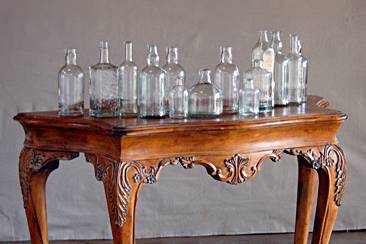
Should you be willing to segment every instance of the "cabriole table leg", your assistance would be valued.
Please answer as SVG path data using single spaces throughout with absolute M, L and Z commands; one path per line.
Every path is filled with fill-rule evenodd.
M 24 147 L 20 155 L 19 166 L 19 177 L 28 224 L 32 244 L 48 244 L 48 232 L 46 208 L 46 202 L 45 189 L 47 178 L 52 171 L 58 168 L 59 163 L 58 159 L 70 160 L 78 156 L 79 153 L 67 152 L 43 151 Z

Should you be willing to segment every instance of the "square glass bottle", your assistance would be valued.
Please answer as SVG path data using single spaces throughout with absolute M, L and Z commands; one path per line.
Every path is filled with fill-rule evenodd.
M 259 112 L 259 106 L 260 92 L 258 88 L 257 90 L 254 86 L 253 80 L 251 76 L 247 74 L 248 75 L 243 75 L 243 82 L 241 87 L 239 91 L 239 114 L 244 116 L 248 116 L 257 115 Z

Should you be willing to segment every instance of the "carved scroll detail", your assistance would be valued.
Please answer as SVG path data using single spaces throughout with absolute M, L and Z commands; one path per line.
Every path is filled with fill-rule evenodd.
M 45 151 L 28 148 L 24 147 L 20 153 L 19 176 L 20 182 L 23 198 L 24 208 L 27 209 L 28 205 L 28 200 L 30 188 L 30 182 L 32 174 L 43 172 L 47 172 L 49 173 L 58 167 L 58 160 L 70 160 L 76 158 L 79 154 L 75 152 L 51 151 Z
M 332 144 L 328 144 L 321 148 L 307 148 L 287 149 L 286 153 L 293 155 L 300 156 L 304 157 L 311 166 L 313 168 L 317 170 L 326 170 L 329 175 L 330 168 L 335 167 L 335 181 L 334 200 L 337 206 L 340 206 L 342 197 L 343 197 L 347 172 L 346 163 L 343 152 L 339 146 Z

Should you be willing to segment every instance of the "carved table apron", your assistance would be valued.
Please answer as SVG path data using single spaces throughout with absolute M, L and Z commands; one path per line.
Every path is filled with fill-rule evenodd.
M 47 177 L 59 164 L 59 160 L 70 160 L 76 158 L 80 152 L 84 153 L 87 161 L 94 165 L 96 179 L 104 183 L 114 243 L 131 244 L 135 242 L 135 210 L 138 194 L 143 185 L 155 183 L 164 166 L 178 164 L 188 169 L 196 165 L 204 166 L 208 174 L 216 180 L 236 185 L 254 177 L 260 169 L 262 163 L 270 160 L 278 161 L 284 152 L 298 157 L 298 184 L 295 238 L 295 243 L 302 244 L 307 243 L 311 214 L 317 185 L 319 181 L 317 204 L 312 243 L 328 243 L 341 201 L 344 189 L 346 176 L 346 163 L 343 152 L 337 144 L 336 133 L 346 115 L 338 111 L 328 109 L 328 103 L 320 97 L 309 96 L 307 105 L 275 108 L 271 113 L 254 118 L 243 118 L 238 115 L 227 115 L 214 119 L 192 119 L 180 120 L 164 119 L 112 118 L 98 119 L 87 116 L 75 118 L 59 118 L 56 112 L 39 112 L 18 114 L 15 119 L 23 125 L 26 135 L 23 149 L 20 155 L 19 174 L 25 209 L 32 243 L 48 243 L 48 230 L 47 226 L 45 188 Z

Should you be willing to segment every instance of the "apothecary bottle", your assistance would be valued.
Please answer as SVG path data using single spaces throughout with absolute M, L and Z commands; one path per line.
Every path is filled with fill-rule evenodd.
M 289 103 L 299 104 L 302 103 L 302 91 L 303 93 L 302 86 L 302 67 L 303 63 L 302 62 L 302 58 L 300 54 L 300 51 L 298 37 L 296 34 L 291 34 L 290 37 L 290 52 L 287 57 L 288 57 L 289 61 L 288 67 L 289 81 Z
M 220 55 L 221 53 L 220 63 L 216 66 L 214 74 L 214 84 L 219 88 L 220 88 L 223 94 L 223 113 L 238 113 L 238 93 L 239 87 L 238 89 L 239 77 L 239 70 L 237 66 L 233 64 L 232 57 L 232 47 L 224 46 L 226 47 L 220 47 Z
M 156 44 L 149 44 L 148 47 L 147 66 L 142 70 L 140 75 L 139 104 L 139 116 L 143 118 L 156 117 L 162 117 L 166 114 L 165 89 L 165 71 L 159 67 L 159 61 L 158 48 Z
M 261 68 L 265 69 L 273 74 L 274 69 L 274 65 L 275 55 L 274 50 L 271 46 L 269 40 L 269 31 L 265 30 L 261 30 L 263 31 L 260 31 L 260 35 L 259 39 L 252 50 L 252 67 L 253 67 L 255 60 L 260 60 L 264 61 L 261 64 Z
M 166 63 L 163 67 L 163 68 L 166 72 L 165 83 L 165 94 L 167 98 L 167 102 L 169 103 L 169 99 L 168 96 L 171 89 L 175 86 L 184 83 L 185 79 L 185 71 L 181 65 L 179 64 L 178 53 L 178 48 L 176 47 L 170 47 L 166 49 Z M 170 106 L 166 107 L 169 111 L 170 107 Z
M 275 52 L 275 60 L 273 77 L 274 85 L 274 101 L 275 105 L 282 106 L 286 106 L 289 102 L 288 96 L 289 90 L 289 79 L 288 66 L 289 60 L 285 54 L 283 54 L 282 50 L 283 46 L 282 42 L 280 38 L 280 33 L 281 32 L 277 31 L 272 33 L 272 42 L 271 46 L 272 46 Z
M 77 65 L 76 60 L 77 58 L 76 49 L 66 49 L 65 58 L 65 64 L 60 70 L 58 74 L 58 110 L 60 116 L 79 116 L 83 115 L 84 105 L 84 74 L 81 68 Z
M 260 106 L 260 112 L 268 112 L 272 110 L 273 106 L 273 89 L 272 74 L 266 70 L 261 68 L 261 66 L 262 60 L 254 60 L 254 65 L 252 69 L 245 72 L 244 76 L 251 77 L 252 77 L 254 85 L 254 87 L 260 91 L 260 100 L 259 98 Z
M 107 41 L 100 41 L 99 52 L 99 62 L 93 66 L 89 67 L 90 79 L 90 115 L 96 117 L 112 117 L 119 116 L 120 101 L 118 94 L 117 66 L 110 63 L 109 58 L 109 45 Z
M 299 54 L 300 54 L 302 58 L 301 79 L 301 101 L 302 103 L 306 103 L 307 101 L 307 86 L 308 80 L 307 82 L 308 76 L 308 60 L 302 53 L 302 43 L 300 39 L 299 39 L 298 43 L 299 47 Z
M 216 86 L 212 84 L 211 77 L 211 70 L 207 69 L 201 69 L 199 72 L 199 79 L 198 83 L 191 87 L 188 92 L 188 109 L 189 117 L 212 117 L 219 116 L 223 111 L 223 95 L 221 90 Z
M 185 88 L 184 85 L 183 80 L 179 80 L 179 82 L 170 90 L 168 95 L 169 107 L 169 116 L 170 118 L 179 119 L 184 118 L 187 116 L 188 110 L 188 92 Z
M 254 85 L 252 77 L 248 73 L 247 75 L 243 75 L 243 80 L 242 85 L 239 91 L 239 114 L 245 116 L 257 115 L 259 113 L 260 95 L 260 90 L 255 88 Z
M 118 87 L 120 103 L 120 110 L 121 116 L 126 117 L 134 117 L 138 115 L 138 94 L 137 90 L 138 78 L 138 66 L 133 62 L 132 47 L 132 43 L 133 42 L 129 41 L 124 42 L 125 48 L 125 60 L 121 64 L 118 69 L 118 81 L 119 87 Z

